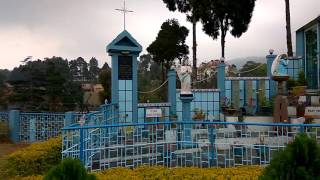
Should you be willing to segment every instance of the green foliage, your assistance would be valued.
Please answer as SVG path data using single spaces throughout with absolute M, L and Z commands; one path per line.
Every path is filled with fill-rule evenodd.
M 195 17 L 197 22 L 199 19 L 199 2 L 196 0 L 163 0 L 167 7 L 170 11 L 175 11 L 177 10 L 182 13 L 185 13 L 187 16 L 188 21 L 192 22 L 193 17 Z
M 106 98 L 110 103 L 111 99 L 111 69 L 109 68 L 105 69 L 102 69 L 100 73 L 99 72 L 99 76 L 98 80 L 100 84 L 101 83 L 104 89 L 104 91 L 100 93 L 100 98 L 101 102 L 105 102 L 104 101 Z
M 298 85 L 297 81 L 293 80 L 295 79 L 289 78 L 287 82 L 286 81 L 287 85 L 287 89 L 291 89 L 296 86 Z
M 308 83 L 305 77 L 305 75 L 304 71 L 300 71 L 298 75 L 297 85 L 298 84 L 300 86 L 308 86 Z
M 287 81 L 287 89 L 293 89 L 293 87 L 300 86 L 308 86 L 308 83 L 305 77 L 305 75 L 304 71 L 300 71 L 298 75 L 298 79 L 296 80 L 295 80 L 291 78 Z
M 182 26 L 180 26 L 178 21 L 175 19 L 170 19 L 163 23 L 155 41 L 152 42 L 147 49 L 147 50 L 151 55 L 153 59 L 156 63 L 161 64 L 162 68 L 165 68 L 166 70 L 170 69 L 171 65 L 172 65 L 175 58 L 181 59 L 185 57 L 189 52 L 188 47 L 185 43 L 185 40 L 188 35 L 189 31 L 186 27 Z M 165 73 L 164 69 L 162 69 L 163 79 L 164 80 Z
M 34 143 L 27 147 L 23 149 L 17 151 L 5 157 L 4 157 L 7 163 L 4 166 L 5 175 L 10 176 L 22 176 L 37 175 L 41 175 L 45 173 L 52 167 L 58 164 L 61 160 L 61 137 L 57 137 L 43 142 Z
M 146 92 L 154 89 L 162 84 L 161 80 L 161 69 L 159 65 L 155 62 L 153 60 L 150 54 L 145 54 L 140 57 L 140 59 L 138 67 L 138 83 L 139 91 Z M 143 102 L 144 103 L 148 102 L 152 103 L 157 102 L 165 102 L 167 98 L 166 99 L 167 86 L 165 85 L 157 91 L 150 93 L 139 93 L 139 102 Z
M 244 77 L 266 77 L 267 75 L 267 66 L 264 62 L 264 64 L 252 61 L 247 61 L 242 67 L 239 71 L 245 73 L 241 73 L 241 76 Z
M 94 57 L 90 59 L 89 64 L 89 77 L 90 81 L 96 82 L 94 81 L 96 81 L 98 76 L 99 76 L 99 72 L 100 70 L 98 66 L 98 62 L 97 59 L 95 59 Z
M 81 57 L 78 57 L 78 58 L 69 62 L 70 70 L 71 75 L 73 80 L 83 82 L 88 81 L 90 78 L 89 74 L 88 65 L 86 61 Z
M 200 17 L 203 27 L 204 32 L 214 39 L 217 39 L 219 35 L 221 35 L 222 57 L 224 57 L 224 51 L 225 39 L 226 35 L 229 30 L 234 37 L 240 37 L 243 33 L 247 31 L 249 24 L 251 20 L 252 14 L 255 4 L 255 0 L 236 0 L 238 1 L 230 0 L 207 0 L 205 1 L 199 1 Z
M 97 178 L 92 174 L 88 174 L 86 170 L 79 160 L 71 159 L 70 158 L 64 160 L 58 165 L 54 167 L 48 172 L 44 178 L 46 180 L 94 180 Z
M 320 177 L 320 170 L 319 172 L 320 164 L 320 148 L 315 139 L 311 139 L 304 134 L 301 134 L 296 137 L 294 141 L 290 144 L 282 151 L 278 152 L 272 160 L 269 166 L 266 167 L 261 177 L 262 180 L 267 179 L 265 180 L 282 179 L 298 180 L 319 179 Z
M 59 57 L 54 57 L 50 58 L 47 58 L 43 61 L 40 60 L 27 62 L 26 64 L 14 69 L 11 73 L 8 81 L 13 87 L 13 93 L 8 98 L 9 102 L 18 106 L 23 110 L 30 111 L 43 111 L 47 110 L 54 111 L 63 111 L 74 110 L 77 105 L 81 107 L 83 93 L 80 84 L 72 80 L 72 75 L 69 66 L 68 61 Z

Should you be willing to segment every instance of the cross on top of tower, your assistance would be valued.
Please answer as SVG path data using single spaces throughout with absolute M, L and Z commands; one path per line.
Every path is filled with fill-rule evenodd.
M 126 28 L 126 13 L 130 12 L 134 12 L 133 11 L 126 9 L 126 5 L 125 0 L 124 1 L 124 5 L 122 9 L 114 9 L 121 12 L 122 12 L 124 16 L 124 31 Z

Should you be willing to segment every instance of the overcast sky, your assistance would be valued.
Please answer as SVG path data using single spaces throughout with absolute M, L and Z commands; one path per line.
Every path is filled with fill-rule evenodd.
M 113 9 L 123 7 L 123 0 L 0 0 L 0 69 L 8 68 L 11 69 L 20 64 L 21 60 L 28 56 L 42 59 L 46 57 L 59 56 L 69 59 L 74 59 L 80 56 L 88 60 L 92 57 L 96 57 L 99 61 L 100 66 L 107 61 L 110 65 L 110 60 L 105 51 L 106 45 L 114 39 L 123 29 L 123 17 L 121 13 Z M 284 0 L 257 0 L 251 23 L 247 32 L 237 39 L 228 34 L 226 41 L 226 58 L 229 59 L 251 56 L 265 56 L 270 48 L 274 48 L 276 52 L 286 52 L 285 13 Z M 134 11 L 127 16 L 127 29 L 133 36 L 143 47 L 143 53 L 146 53 L 146 48 L 156 37 L 162 23 L 169 18 L 177 18 L 181 24 L 191 30 L 193 26 L 185 20 L 185 15 L 177 12 L 173 13 L 168 10 L 162 2 L 162 0 L 127 0 L 127 8 Z M 320 0 L 290 0 L 291 4 L 291 17 L 293 40 L 293 46 L 295 52 L 295 31 L 306 23 L 320 15 Z M 202 26 L 199 22 L 197 29 L 198 43 L 198 56 L 199 62 L 205 62 L 210 60 L 219 58 L 221 53 L 219 40 L 213 40 L 202 32 Z M 192 33 L 190 32 L 187 41 L 191 53 L 192 39 Z

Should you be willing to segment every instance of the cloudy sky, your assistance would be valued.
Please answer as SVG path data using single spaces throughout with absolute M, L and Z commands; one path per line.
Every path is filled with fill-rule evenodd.
M 92 57 L 96 57 L 101 65 L 106 61 L 110 64 L 110 60 L 105 51 L 105 47 L 118 34 L 123 30 L 123 17 L 121 13 L 113 9 L 117 8 L 121 8 L 123 4 L 123 0 L 0 0 L 0 69 L 6 68 L 11 69 L 20 64 L 21 60 L 28 56 L 42 59 L 46 57 L 59 56 L 69 59 L 74 59 L 80 56 L 88 59 Z M 235 39 L 228 33 L 226 41 L 226 58 L 229 59 L 251 56 L 265 56 L 270 48 L 274 48 L 276 52 L 286 52 L 285 15 L 284 0 L 257 0 L 249 30 L 239 38 Z M 184 14 L 169 12 L 161 0 L 127 0 L 127 8 L 134 11 L 127 16 L 127 29 L 144 48 L 143 53 L 146 53 L 146 48 L 156 37 L 162 23 L 169 18 L 177 18 L 181 24 L 191 29 L 191 24 L 186 22 Z M 319 15 L 320 15 L 320 0 L 290 0 L 291 4 L 291 15 L 294 49 L 295 51 L 295 31 L 302 26 Z M 198 40 L 198 58 L 200 62 L 216 59 L 220 57 L 220 44 L 219 40 L 213 40 L 202 32 L 202 25 L 198 24 L 197 30 Z M 187 42 L 191 49 L 192 44 L 192 35 L 190 31 Z

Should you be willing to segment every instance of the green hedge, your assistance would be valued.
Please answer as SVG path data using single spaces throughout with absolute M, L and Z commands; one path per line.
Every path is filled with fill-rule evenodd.
M 300 180 L 304 180 L 320 179 L 320 148 L 315 139 L 311 138 L 304 134 L 301 134 L 295 138 L 294 142 L 288 145 L 284 150 L 279 152 L 275 156 L 272 160 L 269 166 L 266 167 L 261 177 L 262 180 L 274 180 L 281 179 Z
M 38 175 L 42 175 L 46 173 L 49 169 L 61 162 L 61 137 L 57 137 L 59 138 L 54 138 L 47 141 L 34 143 L 27 147 L 21 150 L 19 150 L 3 158 L 7 162 L 3 167 L 4 174 L 11 177 L 14 176 L 23 176 Z

